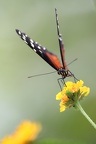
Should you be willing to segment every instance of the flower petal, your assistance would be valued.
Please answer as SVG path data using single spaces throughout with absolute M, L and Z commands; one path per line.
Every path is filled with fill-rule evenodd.
M 66 108 L 67 107 L 63 105 L 61 101 L 60 106 L 60 112 L 63 112 Z
M 56 96 L 56 100 L 61 100 L 62 98 L 62 93 L 60 91 Z

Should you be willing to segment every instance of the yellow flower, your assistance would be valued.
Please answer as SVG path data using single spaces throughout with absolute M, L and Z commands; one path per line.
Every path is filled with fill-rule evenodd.
M 29 141 L 34 141 L 39 133 L 41 129 L 41 125 L 37 123 L 33 123 L 29 121 L 23 121 L 25 122 L 21 123 L 19 127 L 17 127 L 16 131 L 11 135 L 6 137 L 2 140 L 0 144 L 24 144 Z
M 62 93 L 60 91 L 56 96 L 56 100 L 61 100 L 62 96 Z
M 64 102 L 60 102 L 60 112 L 63 112 L 66 108 L 66 106 L 62 103 Z
M 81 80 L 79 81 L 78 81 L 75 83 L 68 81 L 70 82 L 66 82 L 64 87 L 63 90 L 56 95 L 56 100 L 61 100 L 60 105 L 60 112 L 64 111 L 65 109 L 70 107 L 73 106 L 75 107 L 75 104 L 77 100 L 79 100 L 85 96 L 87 96 L 89 94 L 90 90 L 91 89 L 85 86 L 83 86 L 84 82 Z
M 85 86 L 83 87 L 81 87 L 80 90 L 81 93 L 87 93 L 83 96 L 87 96 L 90 92 L 90 88 L 89 88 Z

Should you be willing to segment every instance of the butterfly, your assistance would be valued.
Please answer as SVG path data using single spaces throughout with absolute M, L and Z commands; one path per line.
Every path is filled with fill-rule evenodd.
M 35 52 L 44 60 L 52 67 L 56 70 L 58 74 L 62 76 L 62 78 L 59 78 L 63 80 L 67 77 L 72 76 L 75 78 L 73 73 L 67 68 L 67 65 L 65 59 L 65 52 L 64 45 L 62 40 L 62 36 L 59 31 L 59 26 L 58 15 L 56 7 L 55 9 L 56 22 L 57 26 L 57 31 L 59 44 L 61 57 L 62 65 L 61 63 L 57 56 L 51 52 L 47 50 L 47 49 L 36 42 L 29 37 L 24 33 L 17 29 L 16 30 L 17 33 L 24 42 Z

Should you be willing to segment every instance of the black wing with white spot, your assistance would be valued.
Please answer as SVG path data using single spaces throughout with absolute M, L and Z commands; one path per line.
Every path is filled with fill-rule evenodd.
M 31 37 L 29 37 L 24 33 L 17 29 L 16 30 L 17 33 L 25 43 L 35 52 L 41 57 L 50 65 L 56 70 L 58 71 L 61 67 L 62 69 L 62 66 L 57 56 L 54 54 L 50 52 L 44 47 L 43 47 L 36 42 L 31 39 L 29 38 Z

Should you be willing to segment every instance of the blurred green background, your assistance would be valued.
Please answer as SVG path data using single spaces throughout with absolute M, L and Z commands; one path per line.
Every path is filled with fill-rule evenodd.
M 19 123 L 24 120 L 28 119 L 33 121 L 37 121 L 42 123 L 43 127 L 42 133 L 40 135 L 40 139 L 57 139 L 67 143 L 68 142 L 84 143 L 91 144 L 96 142 L 96 133 L 93 127 L 89 123 L 81 114 L 81 113 L 73 108 L 69 109 L 62 113 L 59 112 L 59 102 L 55 100 L 55 96 L 60 90 L 60 89 L 56 80 L 60 77 L 56 74 L 58 73 L 29 79 L 27 77 L 31 75 L 55 71 L 46 63 L 25 44 L 18 36 L 15 31 L 16 27 L 29 35 L 32 39 L 36 41 L 60 57 L 58 44 L 56 27 L 54 10 L 55 6 L 58 10 L 60 29 L 64 40 L 66 52 L 66 58 L 67 64 L 76 58 L 78 58 L 78 60 L 70 65 L 69 68 L 75 75 L 79 79 L 84 80 L 86 86 L 90 86 L 91 90 L 90 96 L 81 101 L 81 104 L 89 116 L 96 122 L 96 0 L 52 0 L 53 1 L 45 0 L 20 0 L 8 0 L 0 0 L 0 68 L 1 66 L 0 73 L 0 139 L 9 134 L 12 133 Z M 68 78 L 65 80 L 73 80 Z

